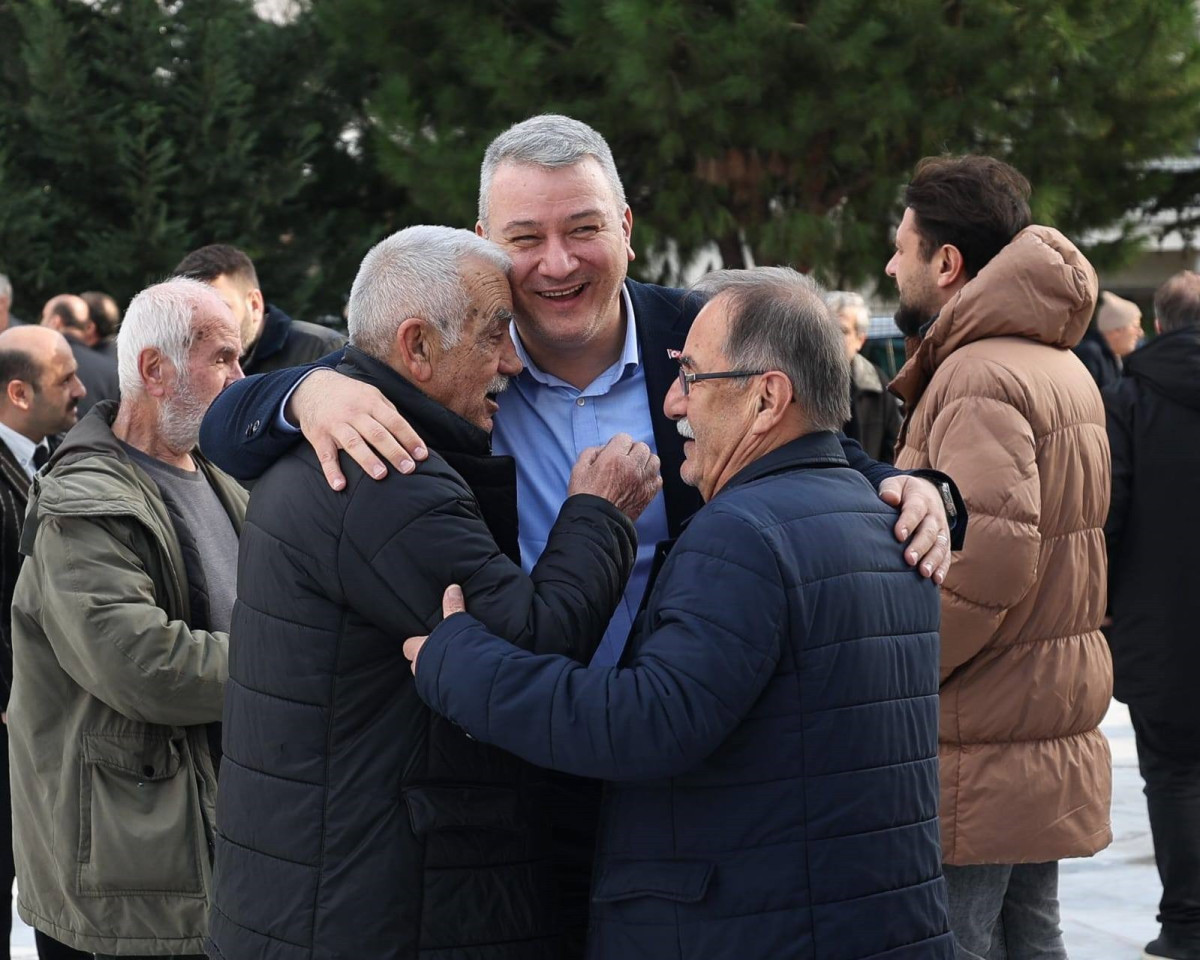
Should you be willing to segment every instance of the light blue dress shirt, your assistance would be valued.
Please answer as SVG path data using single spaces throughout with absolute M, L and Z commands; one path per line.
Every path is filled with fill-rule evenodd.
M 516 351 L 525 368 L 498 398 L 500 409 L 494 419 L 493 452 L 513 456 L 516 463 L 520 550 L 524 569 L 529 573 L 539 558 L 565 498 L 572 467 L 585 447 L 604 445 L 614 434 L 625 432 L 657 453 L 632 304 L 626 287 L 622 288 L 627 321 L 624 349 L 617 361 L 582 390 L 539 369 L 529 356 L 514 326 L 511 331 Z M 645 591 L 656 543 L 668 538 L 668 523 L 661 491 L 637 520 L 638 551 L 633 573 L 591 664 L 610 667 L 618 661 Z
M 615 434 L 625 432 L 657 453 L 633 307 L 627 287 L 622 287 L 627 325 L 622 356 L 583 390 L 540 370 L 530 358 L 514 326 L 509 330 L 524 369 L 496 399 L 500 408 L 494 418 L 492 452 L 515 457 L 516 468 L 520 549 L 523 569 L 529 574 L 544 549 L 549 534 L 565 498 L 572 467 L 585 447 L 603 445 Z M 636 562 L 623 596 L 591 663 L 603 667 L 616 665 L 646 590 L 656 544 L 669 536 L 664 500 L 661 491 L 636 521 L 638 544 Z M 301 381 L 285 396 L 276 416 L 278 431 L 285 433 L 300 433 L 284 416 L 287 401 Z

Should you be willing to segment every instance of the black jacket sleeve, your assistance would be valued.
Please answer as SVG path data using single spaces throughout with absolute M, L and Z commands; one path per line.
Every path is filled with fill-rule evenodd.
M 404 479 L 403 499 L 398 499 L 387 481 L 358 484 L 345 519 L 339 559 L 343 588 L 351 607 L 385 631 L 395 631 L 398 624 L 419 622 L 427 632 L 442 619 L 442 596 L 447 585 L 461 584 L 469 610 L 494 632 L 522 648 L 539 653 L 557 653 L 587 662 L 599 643 L 631 573 L 637 551 L 634 524 L 607 501 L 581 494 L 567 499 L 549 535 L 546 548 L 529 576 L 498 549 L 467 487 L 418 472 Z M 399 507 L 404 515 L 381 540 L 378 518 Z
M 1130 508 L 1133 489 L 1134 447 L 1133 413 L 1136 393 L 1134 382 L 1128 377 L 1102 390 L 1106 414 L 1106 423 L 1112 462 L 1112 485 L 1109 511 L 1104 529 L 1109 561 L 1110 585 L 1114 569 L 1119 565 L 1121 543 Z

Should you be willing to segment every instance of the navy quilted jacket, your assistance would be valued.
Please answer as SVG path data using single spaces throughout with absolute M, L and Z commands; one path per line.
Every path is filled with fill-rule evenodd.
M 591 670 L 562 657 L 529 654 L 487 633 L 468 613 L 449 618 L 432 633 L 418 660 L 417 689 L 427 703 L 476 736 L 540 765 L 607 780 L 594 880 L 588 956 L 594 960 L 784 960 L 790 958 L 910 960 L 953 957 L 939 854 L 937 761 L 939 608 L 936 588 L 905 566 L 891 534 L 895 514 L 846 463 L 836 437 L 822 432 L 801 437 L 744 468 L 694 519 L 667 557 L 621 667 Z

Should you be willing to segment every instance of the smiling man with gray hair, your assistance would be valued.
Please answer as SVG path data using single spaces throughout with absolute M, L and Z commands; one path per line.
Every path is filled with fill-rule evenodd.
M 28 924 L 72 947 L 101 957 L 200 955 L 207 916 L 220 711 L 227 668 L 227 636 L 234 596 L 238 532 L 245 512 L 246 492 L 194 450 L 201 416 L 218 391 L 240 376 L 238 328 L 227 306 L 204 283 L 175 279 L 145 289 L 131 303 L 119 335 L 121 401 L 100 402 L 70 433 L 32 484 L 21 549 L 26 554 L 12 607 L 14 681 L 8 710 L 19 913 Z
M 421 431 L 432 452 L 410 477 L 392 473 L 377 483 L 345 456 L 346 490 L 329 488 L 316 453 L 305 444 L 279 460 L 254 487 L 243 540 L 225 726 L 226 759 L 218 808 L 215 905 L 211 925 L 211 955 L 225 958 L 358 956 L 384 960 L 429 956 L 553 960 L 561 957 L 537 771 L 431 714 L 417 698 L 401 647 L 404 636 L 428 630 L 439 618 L 444 584 L 461 581 L 480 619 L 520 646 L 588 661 L 597 646 L 632 568 L 637 544 L 633 522 L 659 490 L 658 462 L 647 446 L 624 435 L 580 457 L 540 558 L 527 576 L 519 565 L 515 464 L 490 450 L 495 398 L 522 369 L 511 339 L 510 257 L 467 231 L 418 225 L 386 238 L 365 255 L 348 301 L 350 343 L 338 370 L 355 381 L 373 385 Z

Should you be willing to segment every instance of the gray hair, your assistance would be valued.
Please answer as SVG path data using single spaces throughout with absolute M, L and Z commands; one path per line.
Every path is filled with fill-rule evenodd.
M 722 270 L 705 275 L 693 288 L 710 299 L 727 296 L 729 324 L 723 351 L 732 369 L 779 370 L 788 377 L 809 429 L 839 431 L 850 418 L 850 391 L 849 366 L 840 329 L 823 300 L 822 291 L 811 279 L 787 267 L 761 267 L 744 270 Z
M 461 337 L 463 321 L 472 304 L 462 281 L 462 263 L 477 257 L 508 276 L 512 262 L 502 250 L 469 231 L 441 226 L 418 225 L 401 230 L 375 245 L 364 257 L 353 284 L 348 305 L 349 343 L 371 356 L 386 362 L 401 323 L 412 316 L 428 321 L 438 332 L 443 346 L 449 348 Z
M 861 336 L 865 336 L 869 332 L 870 313 L 865 299 L 860 294 L 847 291 L 833 291 L 826 294 L 825 301 L 833 317 L 839 320 L 842 313 L 849 311 L 854 312 L 857 333 Z
M 487 149 L 481 166 L 478 205 L 478 221 L 487 230 L 491 182 L 498 168 L 506 162 L 551 168 L 572 167 L 590 156 L 597 162 L 610 187 L 619 213 L 623 213 L 626 206 L 625 192 L 610 149 L 604 138 L 587 124 L 563 115 L 543 114 L 514 125 L 494 139 Z
M 1154 301 L 1155 314 L 1163 333 L 1191 327 L 1200 327 L 1200 275 L 1191 271 L 1183 271 L 1174 275 L 1162 284 L 1155 294 Z
M 8 276 L 0 272 L 0 298 L 11 302 L 12 292 L 12 286 Z
M 213 288 L 199 281 L 176 277 L 141 290 L 130 303 L 117 336 L 118 371 L 119 387 L 122 395 L 129 396 L 141 392 L 144 386 L 138 367 L 138 359 L 143 350 L 157 347 L 174 366 L 182 381 L 186 383 L 188 354 L 198 334 L 196 315 L 206 305 L 221 311 L 229 310 Z

